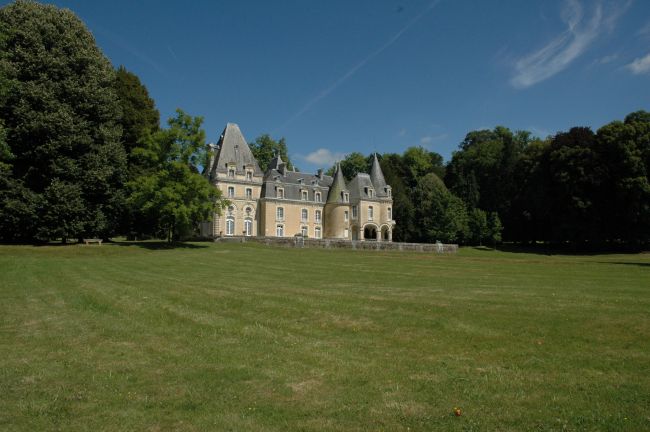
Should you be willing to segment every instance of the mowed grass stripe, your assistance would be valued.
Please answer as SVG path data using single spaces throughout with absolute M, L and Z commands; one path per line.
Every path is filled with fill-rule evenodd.
M 253 244 L 195 244 L 169 249 L 153 243 L 127 244 L 94 247 L 0 247 L 1 348 L 8 354 L 0 359 L 0 403 L 7 407 L 0 415 L 0 428 L 10 430 L 499 430 L 641 430 L 650 428 L 649 411 L 650 256 L 642 255 L 550 256 L 464 249 L 454 257 L 424 254 L 276 248 Z M 450 414 L 453 406 L 462 406 L 465 414 L 458 419 Z

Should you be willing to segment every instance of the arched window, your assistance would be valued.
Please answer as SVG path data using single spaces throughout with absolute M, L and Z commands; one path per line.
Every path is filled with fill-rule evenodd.
M 247 236 L 251 236 L 252 234 L 252 220 L 248 219 L 247 218 L 244 222 L 244 227 L 245 235 Z
M 277 225 L 276 228 L 276 236 L 279 237 L 283 237 L 284 235 L 284 229 L 283 225 Z
M 226 220 L 226 235 L 230 236 L 234 235 L 235 231 L 235 221 L 233 216 L 228 216 Z

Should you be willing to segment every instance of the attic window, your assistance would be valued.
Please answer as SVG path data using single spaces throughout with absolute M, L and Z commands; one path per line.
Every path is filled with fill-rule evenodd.
M 386 187 L 384 188 L 386 195 L 390 197 L 391 195 L 391 189 L 388 187 Z
M 235 176 L 235 169 L 233 168 L 229 168 L 228 171 L 228 177 L 234 178 Z
M 304 200 L 308 200 L 308 191 L 304 190 L 302 190 L 301 193 L 301 199 Z
M 343 202 L 348 202 L 349 200 L 349 194 L 345 192 L 341 192 L 341 198 Z
M 304 184 L 304 180 L 303 178 L 299 178 L 298 180 L 299 184 L 303 185 Z
M 252 179 L 252 173 L 250 170 L 246 172 L 246 180 L 251 181 Z

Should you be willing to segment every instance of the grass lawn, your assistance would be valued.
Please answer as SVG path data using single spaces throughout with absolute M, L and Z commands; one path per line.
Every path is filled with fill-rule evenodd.
M 389 252 L 274 248 L 255 244 L 189 244 L 169 250 L 154 243 L 123 243 L 98 246 L 0 246 L 0 430 L 239 431 L 413 431 L 650 430 L 650 255 L 555 256 L 462 249 L 457 255 Z M 455 406 L 462 408 L 461 418 L 451 414 Z

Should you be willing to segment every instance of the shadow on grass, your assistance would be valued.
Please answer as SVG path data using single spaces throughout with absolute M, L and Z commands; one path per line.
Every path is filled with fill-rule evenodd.
M 613 262 L 602 261 L 597 263 L 605 264 L 622 265 L 631 266 L 646 267 L 650 268 L 650 263 L 636 262 Z
M 120 241 L 118 242 L 111 242 L 110 244 L 127 247 L 138 247 L 149 250 L 163 250 L 186 249 L 202 249 L 210 247 L 207 245 L 196 244 L 192 243 L 178 242 L 169 243 L 165 241 Z
M 565 256 L 592 256 L 616 254 L 637 254 L 643 252 L 643 249 L 638 247 L 622 245 L 588 246 L 580 246 L 565 244 L 545 244 L 542 243 L 534 245 L 506 244 L 497 245 L 496 249 L 503 252 L 532 254 L 550 256 L 554 255 Z M 476 250 L 495 250 L 488 247 L 475 247 Z

